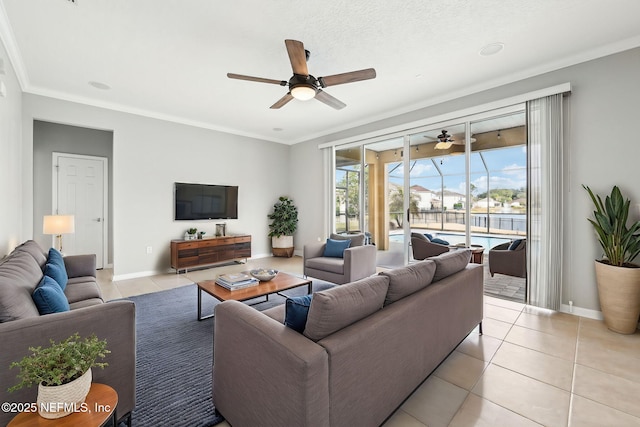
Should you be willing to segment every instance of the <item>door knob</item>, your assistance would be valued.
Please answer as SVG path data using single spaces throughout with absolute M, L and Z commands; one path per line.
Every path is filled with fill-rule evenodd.
M 96 218 L 98 219 L 94 219 L 96 220 L 94 221 L 101 222 L 101 218 Z

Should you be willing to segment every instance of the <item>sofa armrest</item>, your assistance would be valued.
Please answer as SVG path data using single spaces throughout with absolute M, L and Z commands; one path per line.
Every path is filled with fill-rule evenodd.
M 135 408 L 135 372 L 136 350 L 135 325 L 135 307 L 132 301 L 115 301 L 65 312 L 8 322 L 0 323 L 0 340 L 3 344 L 0 353 L 0 402 L 36 402 L 37 386 L 22 389 L 9 394 L 7 388 L 17 383 L 18 368 L 9 369 L 10 362 L 19 360 L 29 353 L 28 347 L 48 346 L 50 338 L 58 342 L 67 338 L 77 331 L 83 338 L 95 333 L 99 339 L 107 339 L 107 349 L 112 352 L 103 360 L 110 365 L 103 369 L 96 368 L 92 369 L 93 381 L 108 384 L 118 392 L 117 414 L 119 418 Z M 16 414 L 0 412 L 0 425 L 6 425 Z
M 303 261 L 311 258 L 322 257 L 324 253 L 326 243 L 322 243 L 318 242 L 319 243 L 313 243 L 304 245 L 303 250 Z
M 233 425 L 293 425 L 297 426 L 320 425 L 329 425 L 328 358 L 324 348 L 275 320 L 242 303 L 235 301 L 226 301 L 216 306 L 215 311 L 213 380 L 212 391 L 215 408 Z
M 96 277 L 96 254 L 88 254 L 86 255 L 70 255 L 64 257 L 65 267 L 69 278 L 88 276 Z
M 376 246 L 370 245 L 365 245 L 348 248 L 344 251 L 344 272 L 347 277 L 348 282 L 358 280 L 375 274 L 376 270 L 376 256 L 377 250 Z

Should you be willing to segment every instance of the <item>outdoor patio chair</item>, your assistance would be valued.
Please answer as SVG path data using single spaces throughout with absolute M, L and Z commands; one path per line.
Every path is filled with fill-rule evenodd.
M 526 278 L 527 274 L 526 269 L 526 239 L 520 239 L 505 243 L 496 246 L 489 251 L 489 269 L 492 277 L 497 273 L 517 277 Z
M 449 247 L 445 245 L 440 244 L 431 242 L 425 235 L 420 233 L 412 232 L 411 235 L 411 243 L 414 260 L 423 260 L 432 256 L 436 256 L 449 251 Z

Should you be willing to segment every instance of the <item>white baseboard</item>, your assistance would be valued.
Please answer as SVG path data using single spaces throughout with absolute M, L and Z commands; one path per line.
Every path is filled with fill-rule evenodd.
M 603 320 L 603 316 L 601 311 L 589 309 L 573 306 L 573 307 L 562 303 L 560 310 L 562 312 L 597 320 Z
M 138 272 L 118 275 L 114 275 L 112 280 L 114 281 L 118 281 L 146 277 L 160 274 L 164 274 L 167 272 L 165 271 L 145 271 L 141 272 Z

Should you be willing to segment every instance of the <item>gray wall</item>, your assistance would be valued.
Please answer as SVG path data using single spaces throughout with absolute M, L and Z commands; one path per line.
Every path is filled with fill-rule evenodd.
M 108 263 L 113 264 L 113 223 L 111 219 L 113 215 L 113 178 L 113 132 L 66 125 L 35 120 L 33 124 L 33 177 L 34 183 L 33 204 L 33 239 L 40 243 L 42 247 L 50 247 L 52 243 L 52 236 L 42 234 L 42 216 L 52 214 L 52 160 L 53 152 L 85 155 L 103 157 L 108 158 L 108 219 Z
M 66 101 L 28 94 L 23 94 L 22 132 L 26 152 L 22 162 L 27 171 L 23 184 L 24 198 L 23 211 L 28 227 L 24 235 L 31 236 L 39 219 L 33 218 L 34 198 L 31 192 L 36 184 L 31 182 L 33 173 L 34 144 L 33 121 L 37 120 L 95 129 L 113 129 L 113 255 L 114 275 L 120 279 L 168 271 L 170 263 L 169 240 L 182 237 L 187 228 L 194 227 L 213 235 L 216 221 L 173 221 L 173 183 L 177 181 L 235 185 L 239 185 L 239 219 L 226 221 L 228 233 L 245 233 L 253 235 L 252 250 L 255 257 L 264 256 L 270 253 L 270 243 L 266 216 L 280 195 L 289 193 L 289 147 L 285 145 L 203 129 Z M 154 249 L 150 255 L 146 253 L 147 245 Z
M 6 97 L 0 97 L 0 259 L 7 254 L 26 237 L 22 232 L 22 212 L 21 207 L 23 195 L 21 184 L 23 180 L 22 160 L 22 143 L 21 120 L 22 96 L 18 80 L 2 43 L 0 43 L 0 57 L 4 65 L 4 74 L 0 73 L 0 80 L 6 86 Z
M 311 171 L 312 178 L 293 181 L 291 193 L 300 206 L 321 206 L 325 201 L 321 190 L 310 191 L 309 180 L 314 179 L 319 187 L 323 179 L 317 172 L 322 161 L 317 148 L 318 144 L 334 141 L 475 106 L 567 82 L 572 83 L 572 94 L 566 98 L 565 137 L 565 186 L 563 190 L 565 203 L 564 216 L 565 224 L 564 241 L 563 304 L 573 301 L 576 308 L 596 312 L 599 308 L 593 261 L 602 255 L 590 224 L 586 220 L 592 213 L 589 197 L 581 187 L 584 183 L 600 194 L 608 193 L 613 185 L 619 185 L 624 195 L 632 200 L 632 219 L 640 220 L 640 192 L 638 168 L 640 157 L 640 142 L 637 137 L 640 112 L 640 48 L 627 51 L 573 66 L 391 118 L 324 137 L 295 146 L 292 151 L 292 165 L 305 164 L 305 171 Z M 324 230 L 322 221 L 306 222 L 303 217 L 301 226 L 304 230 L 303 240 L 311 241 Z

